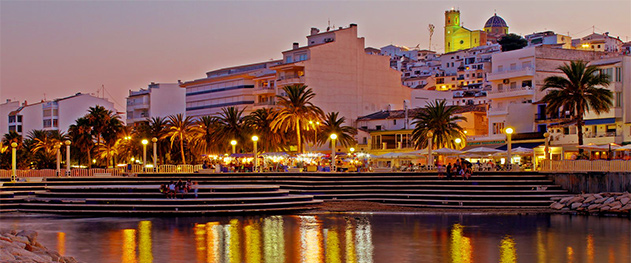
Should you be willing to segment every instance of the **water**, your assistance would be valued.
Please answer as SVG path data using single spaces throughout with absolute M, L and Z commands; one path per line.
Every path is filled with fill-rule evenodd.
M 564 215 L 531 215 L 521 216 L 479 215 L 377 214 L 323 214 L 319 215 L 298 215 L 237 217 L 141 218 L 86 218 L 31 215 L 1 215 L 2 228 L 31 229 L 38 231 L 40 243 L 84 262 L 322 262 L 548 262 L 631 262 L 631 220 L 623 218 L 575 217 Z

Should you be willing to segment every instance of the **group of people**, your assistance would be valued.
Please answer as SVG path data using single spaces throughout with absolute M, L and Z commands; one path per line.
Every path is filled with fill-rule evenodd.
M 472 163 L 462 158 L 459 159 L 456 159 L 456 161 L 453 165 L 450 163 L 445 167 L 439 164 L 438 166 L 438 174 L 439 178 L 443 178 L 446 174 L 447 179 L 451 179 L 452 175 L 456 176 L 460 176 L 463 180 L 471 178 L 472 172 L 472 167 L 473 167 Z
M 188 193 L 192 190 L 196 199 L 198 196 L 198 182 L 193 182 L 189 179 L 185 181 L 183 181 L 180 179 L 176 182 L 171 180 L 169 184 L 162 184 L 160 187 L 160 192 L 166 195 L 168 199 L 177 199 L 177 193 L 181 194 L 181 198 L 184 198 L 184 195 Z

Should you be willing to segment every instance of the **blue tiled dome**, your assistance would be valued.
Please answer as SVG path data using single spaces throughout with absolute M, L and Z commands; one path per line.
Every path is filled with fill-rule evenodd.
M 487 20 L 484 27 L 486 28 L 491 27 L 508 27 L 505 21 L 500 17 L 495 14 L 493 16 Z

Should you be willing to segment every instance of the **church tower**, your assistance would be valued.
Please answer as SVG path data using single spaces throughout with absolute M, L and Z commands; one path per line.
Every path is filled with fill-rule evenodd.
M 445 44 L 444 52 L 447 53 L 452 51 L 457 50 L 454 45 L 453 40 L 454 42 L 454 36 L 456 31 L 461 28 L 460 23 L 460 14 L 459 10 L 455 10 L 453 9 L 445 11 L 444 46 Z

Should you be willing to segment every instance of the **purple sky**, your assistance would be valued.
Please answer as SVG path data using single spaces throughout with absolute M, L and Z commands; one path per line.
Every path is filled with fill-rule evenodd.
M 44 98 L 51 99 L 71 95 L 77 92 L 95 93 L 103 84 L 119 111 L 124 111 L 125 99 L 129 89 L 145 88 L 149 82 L 172 82 L 202 78 L 208 70 L 281 58 L 281 51 L 291 48 L 292 42 L 299 42 L 303 45 L 311 27 L 326 28 L 328 18 L 332 25 L 346 27 L 351 23 L 357 23 L 360 36 L 364 36 L 368 46 L 379 48 L 389 44 L 428 47 L 428 24 L 432 23 L 437 27 L 432 42 L 433 49 L 442 52 L 444 11 L 452 7 L 459 8 L 464 26 L 473 29 L 481 29 L 488 18 L 496 11 L 509 24 L 509 31 L 523 35 L 538 31 L 551 30 L 577 38 L 592 33 L 592 25 L 600 33 L 607 31 L 625 41 L 631 41 L 631 1 L 508 1 L 360 1 L 338 2 L 311 1 L 239 2 L 196 1 L 186 2 L 164 1 L 159 2 L 145 1 L 120 2 L 116 1 L 83 2 L 77 1 L 3 1 L 0 6 L 0 103 L 7 99 L 34 102 Z

